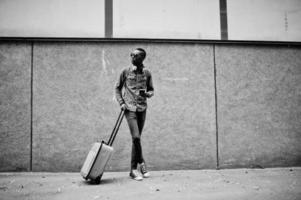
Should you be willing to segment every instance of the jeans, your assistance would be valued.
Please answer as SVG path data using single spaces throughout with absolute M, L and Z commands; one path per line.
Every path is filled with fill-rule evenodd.
M 132 145 L 131 164 L 131 170 L 136 169 L 137 169 L 138 163 L 140 164 L 144 162 L 144 160 L 142 152 L 141 140 L 141 136 L 145 121 L 146 115 L 146 110 L 141 112 L 135 112 L 127 110 L 126 109 L 125 114 L 128 124 L 132 138 Z

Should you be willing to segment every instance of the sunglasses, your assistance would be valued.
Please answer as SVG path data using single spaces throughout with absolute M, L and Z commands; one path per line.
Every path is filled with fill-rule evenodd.
M 132 58 L 137 57 L 141 57 L 143 55 L 139 54 L 131 53 L 130 55 Z

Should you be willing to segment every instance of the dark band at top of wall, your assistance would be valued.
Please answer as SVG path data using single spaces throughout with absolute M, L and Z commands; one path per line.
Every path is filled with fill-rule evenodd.
M 78 38 L 54 37 L 56 38 L 50 37 L 0 37 L 0 43 L 3 42 L 59 42 L 86 42 L 121 43 L 134 43 L 132 42 L 141 43 L 158 43 L 181 44 L 215 44 L 220 45 L 224 44 L 229 45 L 263 45 L 272 46 L 301 47 L 301 42 L 293 41 L 274 41 L 242 40 L 208 40 L 186 39 L 161 39 L 139 38 L 82 38 L 76 37 Z
M 105 9 L 105 37 L 108 38 L 112 38 L 113 36 L 113 0 L 105 0 L 105 7 L 104 5 Z
M 222 0 L 218 1 L 220 2 L 220 21 L 221 35 L 221 39 L 224 40 L 228 40 L 228 32 L 227 15 L 227 0 Z

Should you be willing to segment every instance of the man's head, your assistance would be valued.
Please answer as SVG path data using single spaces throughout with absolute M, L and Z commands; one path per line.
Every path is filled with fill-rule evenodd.
M 130 55 L 131 57 L 131 61 L 133 65 L 137 66 L 141 66 L 146 56 L 146 53 L 144 49 L 140 48 L 136 48 Z

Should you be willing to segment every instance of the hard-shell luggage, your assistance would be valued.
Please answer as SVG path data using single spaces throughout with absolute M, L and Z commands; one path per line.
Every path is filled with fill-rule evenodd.
M 100 141 L 102 142 L 97 142 L 93 144 L 91 150 L 90 150 L 82 167 L 80 172 L 84 179 L 89 180 L 96 181 L 94 182 L 99 183 L 106 166 L 111 157 L 113 152 L 113 148 L 112 145 L 114 141 L 122 121 L 124 116 L 124 111 L 122 110 L 119 115 L 111 135 L 108 141 L 109 142 Z

